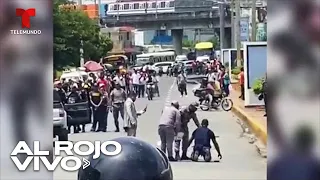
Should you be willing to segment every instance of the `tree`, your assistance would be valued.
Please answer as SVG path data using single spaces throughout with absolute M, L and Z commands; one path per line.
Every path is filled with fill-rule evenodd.
M 213 46 L 214 49 L 219 48 L 219 43 L 220 45 L 219 38 L 217 35 L 214 35 L 214 36 L 207 41 L 210 42 L 214 45 Z
M 84 58 L 92 60 L 99 61 L 99 59 L 107 54 L 107 52 L 111 50 L 113 45 L 111 40 L 105 36 L 100 33 L 100 28 L 97 24 L 97 21 L 89 18 L 83 11 L 71 9 L 63 8 L 63 5 L 67 4 L 67 0 L 54 0 L 53 17 L 54 39 L 54 69 L 58 70 L 62 69 L 67 66 L 80 66 L 80 50 L 82 46 L 84 53 Z
M 194 44 L 195 45 L 193 41 L 186 39 L 182 41 L 182 45 L 183 47 L 194 48 Z

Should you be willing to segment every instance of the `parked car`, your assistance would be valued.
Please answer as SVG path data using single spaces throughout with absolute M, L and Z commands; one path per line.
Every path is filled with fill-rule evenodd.
M 159 70 L 161 66 L 163 73 L 167 73 L 167 72 L 169 68 L 169 67 L 173 66 L 174 62 L 156 62 L 158 63 L 154 63 L 152 67 L 152 69 L 156 71 L 157 73 Z
M 68 129 L 67 125 L 68 117 L 66 111 L 64 110 L 64 106 L 60 100 L 59 96 L 56 91 L 54 91 L 53 112 L 53 135 L 54 137 L 58 136 L 58 140 L 61 141 L 68 141 Z

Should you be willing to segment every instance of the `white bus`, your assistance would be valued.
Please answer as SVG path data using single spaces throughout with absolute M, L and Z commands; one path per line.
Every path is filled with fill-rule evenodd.
M 159 62 L 167 62 L 165 61 L 173 62 L 175 59 L 175 52 L 171 51 L 166 51 L 168 52 L 161 52 L 149 53 L 137 55 L 136 65 L 139 66 L 143 66 L 144 64 L 151 63 L 153 64 Z

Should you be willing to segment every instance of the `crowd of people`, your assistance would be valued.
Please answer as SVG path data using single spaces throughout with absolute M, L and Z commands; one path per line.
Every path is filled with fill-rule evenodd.
M 125 113 L 125 109 L 124 104 L 128 97 L 134 93 L 139 98 L 145 97 L 145 92 L 146 84 L 151 83 L 155 84 L 157 94 L 160 95 L 158 86 L 157 85 L 159 80 L 152 71 L 138 72 L 140 71 L 135 71 L 131 72 L 125 72 L 111 73 L 101 72 L 98 77 L 94 73 L 90 73 L 87 79 L 75 81 L 71 79 L 65 80 L 66 79 L 56 80 L 54 84 L 55 91 L 59 93 L 60 101 L 64 104 L 70 104 L 82 102 L 88 102 L 88 108 L 90 112 L 89 118 L 91 123 L 91 117 L 93 114 L 93 123 L 91 131 L 101 131 L 106 132 L 107 130 L 108 120 L 107 120 L 109 112 L 113 114 L 114 124 L 116 128 L 116 132 L 120 132 L 119 123 L 119 114 L 123 120 L 124 119 Z M 73 129 L 74 133 L 85 132 L 85 124 L 83 124 L 82 128 L 78 125 L 74 126 Z M 67 125 L 70 132 L 71 132 L 71 125 Z

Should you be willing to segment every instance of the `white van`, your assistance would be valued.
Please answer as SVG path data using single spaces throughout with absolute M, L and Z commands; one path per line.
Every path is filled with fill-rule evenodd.
M 176 55 L 175 62 L 177 63 L 184 62 L 182 61 L 187 61 L 188 59 L 186 55 L 178 55 L 177 57 Z
M 169 68 L 169 67 L 173 66 L 174 62 L 160 62 L 153 64 L 152 69 L 156 71 L 157 72 L 159 72 L 159 68 L 162 67 L 163 72 L 166 73 L 167 73 L 167 72 Z
M 86 71 L 72 70 L 67 70 L 69 71 L 64 71 L 60 78 L 60 80 L 65 79 L 66 81 L 70 81 L 68 80 L 70 79 L 75 82 L 79 82 L 80 80 L 83 81 L 88 78 L 88 73 L 84 72 Z

